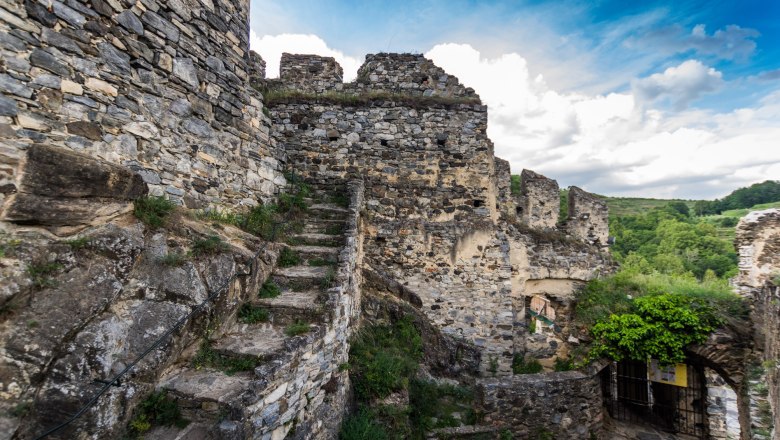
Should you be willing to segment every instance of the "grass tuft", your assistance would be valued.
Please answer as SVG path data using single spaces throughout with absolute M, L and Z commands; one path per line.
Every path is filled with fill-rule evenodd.
M 166 217 L 175 209 L 176 205 L 163 197 L 151 197 L 145 196 L 134 200 L 134 215 L 145 224 L 153 228 L 158 228 L 164 225 Z
M 263 285 L 258 293 L 258 297 L 264 299 L 269 299 L 278 297 L 281 293 L 280 289 L 276 283 L 271 280 L 267 280 Z
M 214 350 L 209 341 L 204 340 L 199 350 L 193 358 L 192 363 L 195 368 L 201 368 L 205 367 L 220 370 L 228 375 L 232 375 L 238 372 L 245 371 L 251 371 L 257 366 L 259 359 L 253 356 L 226 356 Z
M 261 307 L 257 307 L 247 303 L 244 303 L 240 308 L 238 314 L 238 318 L 242 323 L 249 324 L 254 324 L 263 322 L 267 322 L 270 318 L 270 314 L 268 310 Z
M 65 244 L 69 245 L 72 250 L 79 250 L 86 247 L 89 243 L 89 239 L 86 237 L 82 237 L 75 239 L 67 240 L 66 239 Z
M 173 252 L 165 255 L 159 258 L 158 261 L 161 264 L 168 267 L 178 267 L 184 264 L 188 259 L 186 254 L 177 252 Z
M 310 324 L 301 321 L 297 321 L 296 323 L 291 324 L 286 327 L 284 331 L 287 336 L 292 337 L 301 335 L 307 333 L 311 330 Z
M 51 277 L 64 266 L 58 263 L 40 263 L 28 265 L 27 270 L 26 270 L 32 281 L 33 285 L 36 289 L 41 289 L 49 287 L 55 287 L 56 283 Z
M 154 426 L 175 426 L 180 429 L 185 427 L 191 422 L 182 416 L 178 403 L 175 399 L 169 398 L 166 391 L 161 390 L 152 393 L 139 403 L 135 411 L 135 415 L 130 423 L 131 431 L 140 438 L 142 434 L 149 430 Z
M 514 374 L 534 374 L 539 373 L 543 371 L 543 367 L 538 360 L 532 358 L 528 359 L 521 355 L 517 354 L 513 357 L 512 368 Z
M 229 249 L 229 245 L 222 240 L 218 235 L 212 235 L 204 239 L 197 239 L 193 241 L 192 248 L 193 255 L 212 255 L 221 253 L 226 251 Z
M 288 247 L 284 247 L 281 251 L 279 257 L 277 261 L 277 265 L 282 268 L 287 267 L 295 266 L 301 263 L 301 259 L 298 253 L 294 250 Z

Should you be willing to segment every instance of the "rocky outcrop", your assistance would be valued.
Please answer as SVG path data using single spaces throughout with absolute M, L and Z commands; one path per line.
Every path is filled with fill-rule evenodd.
M 20 186 L 6 203 L 5 209 L 0 215 L 0 219 L 20 224 L 45 226 L 57 232 L 71 232 L 87 226 L 104 224 L 107 220 L 130 209 L 130 202 L 147 193 L 147 188 L 140 175 L 126 168 L 62 148 L 35 144 L 28 149 L 18 173 L 21 177 Z

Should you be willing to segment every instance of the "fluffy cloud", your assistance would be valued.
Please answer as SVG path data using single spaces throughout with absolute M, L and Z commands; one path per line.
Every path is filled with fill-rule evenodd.
M 279 69 L 280 59 L 283 52 L 298 54 L 314 54 L 324 56 L 334 57 L 344 70 L 344 81 L 351 81 L 356 77 L 358 68 L 363 64 L 359 59 L 348 56 L 341 52 L 328 47 L 324 40 L 315 35 L 293 34 L 265 35 L 261 38 L 252 30 L 250 34 L 250 48 L 260 54 L 267 63 L 266 69 L 268 78 L 274 78 L 279 76 Z
M 780 151 L 775 145 L 780 133 L 780 92 L 767 97 L 754 107 L 721 113 L 692 109 L 667 112 L 653 107 L 654 101 L 665 99 L 685 105 L 702 94 L 717 89 L 723 82 L 720 73 L 692 59 L 658 74 L 635 81 L 632 93 L 616 93 L 594 96 L 550 90 L 542 76 L 531 77 L 525 58 L 517 54 L 505 54 L 493 59 L 485 59 L 469 45 L 443 44 L 434 47 L 426 56 L 476 90 L 489 108 L 489 134 L 495 143 L 497 155 L 510 161 L 514 173 L 526 167 L 558 179 L 563 186 L 576 185 L 605 194 L 657 197 L 710 198 L 724 195 L 737 187 L 780 176 Z
M 706 93 L 718 90 L 723 85 L 722 74 L 714 69 L 706 66 L 697 60 L 688 60 L 677 66 L 667 68 L 663 73 L 657 73 L 650 76 L 633 82 L 634 93 L 643 100 L 651 101 L 665 98 L 671 101 L 677 109 L 684 109 L 694 100 Z

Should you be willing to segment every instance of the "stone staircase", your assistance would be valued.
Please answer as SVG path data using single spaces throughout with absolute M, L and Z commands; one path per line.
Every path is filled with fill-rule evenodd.
M 296 409 L 294 403 L 282 397 L 290 394 L 301 396 L 306 390 L 296 391 L 292 387 L 303 387 L 299 365 L 323 347 L 323 339 L 327 339 L 328 325 L 334 313 L 328 309 L 328 290 L 334 282 L 339 253 L 345 244 L 345 227 L 349 210 L 331 203 L 320 203 L 310 200 L 304 230 L 287 238 L 289 249 L 299 256 L 299 264 L 289 267 L 276 267 L 269 281 L 275 284 L 281 293 L 277 297 L 252 299 L 247 303 L 253 308 L 267 310 L 267 320 L 259 323 L 244 323 L 239 320 L 223 327 L 222 331 L 207 343 L 211 354 L 228 360 L 256 360 L 255 370 L 229 374 L 210 366 L 198 367 L 192 358 L 199 355 L 195 346 L 189 350 L 189 357 L 162 378 L 158 386 L 176 399 L 183 416 L 191 423 L 184 428 L 158 427 L 143 435 L 146 440 L 261 438 L 257 435 L 273 429 L 273 436 L 262 434 L 262 438 L 282 438 L 295 428 Z M 307 394 L 302 402 L 309 402 Z

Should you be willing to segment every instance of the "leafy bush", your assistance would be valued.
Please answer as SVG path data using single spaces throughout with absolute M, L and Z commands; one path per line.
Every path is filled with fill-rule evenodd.
M 185 428 L 190 422 L 183 417 L 177 401 L 168 397 L 166 391 L 160 390 L 151 394 L 141 401 L 136 409 L 135 415 L 130 424 L 131 429 L 137 434 L 141 434 L 149 430 L 154 426 L 175 426 L 179 428 Z
M 166 218 L 176 207 L 174 203 L 162 197 L 151 197 L 145 196 L 139 198 L 134 201 L 134 215 L 145 224 L 153 228 L 157 228 L 163 226 Z
M 278 297 L 281 293 L 281 291 L 274 281 L 268 279 L 263 285 L 258 293 L 258 298 L 269 299 Z
M 412 411 L 410 411 L 409 418 L 415 438 L 425 438 L 425 433 L 432 429 L 459 426 L 467 422 L 475 423 L 477 418 L 473 411 L 472 405 L 474 398 L 473 391 L 465 387 L 448 384 L 440 384 L 424 380 L 414 379 L 410 382 L 409 393 L 409 401 Z M 456 413 L 463 417 L 469 416 L 472 420 L 464 420 L 454 417 Z
M 684 362 L 685 358 L 684 350 L 689 344 L 703 343 L 720 322 L 711 307 L 705 303 L 698 302 L 693 298 L 681 295 L 661 294 L 663 295 L 641 297 L 635 300 L 635 312 L 611 315 L 608 320 L 598 322 L 590 331 L 595 339 L 588 357 L 592 360 L 604 357 L 617 361 L 625 359 L 644 361 L 648 358 L 657 359 L 663 365 Z
M 512 368 L 514 374 L 534 374 L 539 373 L 543 371 L 543 367 L 538 360 L 532 358 L 526 359 L 523 355 L 517 354 L 513 357 Z
M 405 317 L 392 325 L 386 326 L 379 325 L 367 327 L 361 330 L 351 345 L 350 354 L 350 372 L 358 398 L 367 400 L 373 398 L 383 398 L 394 392 L 408 387 L 409 381 L 418 368 L 418 364 L 422 356 L 422 339 L 410 317 Z

